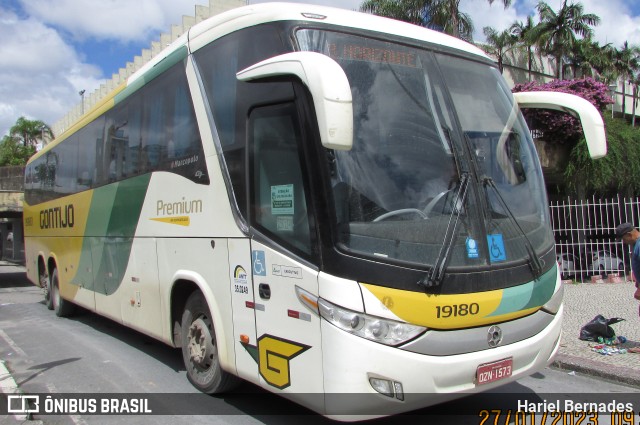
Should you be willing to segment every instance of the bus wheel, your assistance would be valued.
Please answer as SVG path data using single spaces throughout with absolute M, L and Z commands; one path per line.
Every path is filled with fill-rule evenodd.
M 59 286 L 59 282 L 57 269 L 54 269 L 50 279 L 51 291 L 51 296 L 52 300 L 53 308 L 55 312 L 58 317 L 66 317 L 72 315 L 74 311 L 75 307 L 72 303 L 68 301 L 63 299 L 60 295 Z
M 181 328 L 181 340 L 183 359 L 187 372 L 188 380 L 198 389 L 207 394 L 221 393 L 230 389 L 238 384 L 238 378 L 222 370 L 219 362 L 217 346 L 212 317 L 202 292 L 196 291 L 188 297 L 182 317 Z
M 39 277 L 40 285 L 44 292 L 44 298 L 46 307 L 50 310 L 53 310 L 54 306 L 53 305 L 53 300 L 51 288 L 51 280 L 48 275 L 46 271 L 41 271 Z

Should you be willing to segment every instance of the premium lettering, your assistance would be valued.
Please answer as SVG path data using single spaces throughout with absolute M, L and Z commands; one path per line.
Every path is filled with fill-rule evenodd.
M 157 216 L 168 216 L 172 215 L 181 214 L 202 213 L 202 200 L 191 200 L 189 201 L 182 197 L 182 200 L 177 202 L 166 202 L 162 200 L 157 200 Z

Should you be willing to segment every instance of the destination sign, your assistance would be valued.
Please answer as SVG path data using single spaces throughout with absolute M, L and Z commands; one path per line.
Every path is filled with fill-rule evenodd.
M 354 60 L 381 63 L 386 63 L 411 67 L 417 67 L 416 62 L 416 55 L 405 51 L 375 47 L 351 43 L 340 44 L 332 43 L 329 46 L 329 54 L 333 59 L 344 60 Z

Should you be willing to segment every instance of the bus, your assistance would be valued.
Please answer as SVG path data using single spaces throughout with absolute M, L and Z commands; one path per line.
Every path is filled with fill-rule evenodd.
M 588 101 L 565 93 L 511 93 L 494 62 L 473 45 L 428 29 L 372 15 L 312 5 L 267 3 L 238 8 L 196 24 L 82 117 L 80 121 L 29 160 L 25 174 L 24 221 L 28 279 L 44 289 L 45 305 L 59 316 L 69 316 L 78 305 L 182 350 L 187 379 L 203 393 L 223 393 L 246 381 L 282 395 L 324 415 L 351 420 L 361 415 L 382 416 L 423 408 L 445 399 L 494 388 L 538 371 L 550 364 L 560 344 L 563 292 L 556 263 L 544 181 L 536 149 L 519 108 L 548 108 L 567 111 L 580 119 L 592 157 L 606 154 L 603 120 Z

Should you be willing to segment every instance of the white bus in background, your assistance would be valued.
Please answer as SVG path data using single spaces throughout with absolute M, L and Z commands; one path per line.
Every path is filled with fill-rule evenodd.
M 366 14 L 309 5 L 275 3 L 246 6 L 197 24 L 85 116 L 79 123 L 33 157 L 27 166 L 24 217 L 28 277 L 45 290 L 46 304 L 60 316 L 71 314 L 76 304 L 182 349 L 188 379 L 203 392 L 220 393 L 245 380 L 287 397 L 325 415 L 351 420 L 412 410 L 471 392 L 493 388 L 533 373 L 547 366 L 558 349 L 563 307 L 543 177 L 535 148 L 518 107 L 545 107 L 569 111 L 580 118 L 593 158 L 606 154 L 602 118 L 588 101 L 560 93 L 511 93 L 494 63 L 475 46 L 427 29 Z

